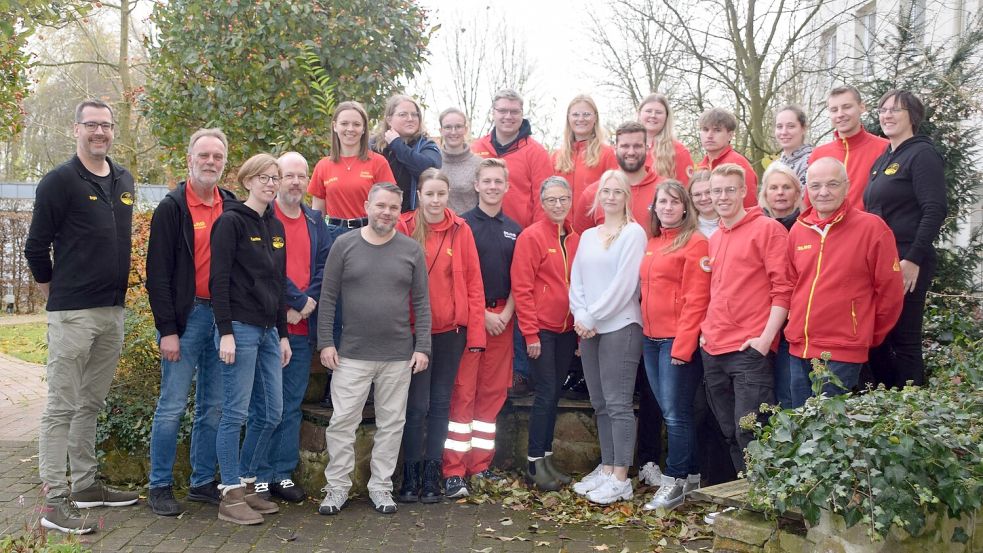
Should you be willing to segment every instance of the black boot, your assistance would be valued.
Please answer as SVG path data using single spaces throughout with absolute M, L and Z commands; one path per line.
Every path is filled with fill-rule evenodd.
M 442 495 L 440 486 L 442 477 L 442 465 L 440 460 L 425 460 L 424 463 L 422 483 L 422 489 L 419 500 L 423 503 L 435 503 L 441 501 Z
M 421 462 L 404 462 L 402 483 L 397 498 L 399 502 L 407 503 L 412 502 L 417 502 L 420 497 Z

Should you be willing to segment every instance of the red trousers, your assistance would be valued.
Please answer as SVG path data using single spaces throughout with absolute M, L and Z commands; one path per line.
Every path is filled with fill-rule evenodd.
M 513 318 L 499 336 L 488 335 L 485 352 L 464 351 L 452 393 L 449 416 L 448 433 L 443 452 L 443 476 L 469 476 L 486 470 L 494 458 L 496 421 L 512 382 L 513 340 Z M 489 310 L 495 312 L 501 312 L 503 306 Z

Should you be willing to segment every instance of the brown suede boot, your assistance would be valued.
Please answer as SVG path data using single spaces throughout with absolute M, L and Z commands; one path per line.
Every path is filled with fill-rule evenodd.
M 242 525 L 248 525 L 259 524 L 265 521 L 263 516 L 252 509 L 247 503 L 245 499 L 245 487 L 238 487 L 230 489 L 224 489 L 217 516 L 221 520 Z
M 269 501 L 263 498 L 256 493 L 255 483 L 247 483 L 245 489 L 245 501 L 254 512 L 261 514 L 273 514 L 278 512 L 279 508 L 275 502 Z

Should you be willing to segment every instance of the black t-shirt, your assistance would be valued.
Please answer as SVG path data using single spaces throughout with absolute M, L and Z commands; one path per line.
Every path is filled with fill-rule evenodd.
M 484 212 L 478 206 L 460 216 L 469 224 L 474 236 L 483 281 L 486 300 L 506 299 L 511 291 L 510 269 L 517 237 L 522 230 L 518 223 L 504 215 L 501 211 L 495 216 L 490 216 Z
M 89 177 L 96 183 L 100 186 L 107 197 L 111 197 L 112 187 L 112 170 L 107 175 L 103 176 L 99 176 L 89 172 Z

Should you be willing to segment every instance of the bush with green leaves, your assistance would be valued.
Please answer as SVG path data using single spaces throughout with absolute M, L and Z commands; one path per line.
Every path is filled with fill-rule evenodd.
M 972 372 L 961 372 L 957 366 L 950 366 L 945 378 L 937 378 L 931 387 L 907 387 L 901 390 L 876 389 L 856 396 L 812 397 L 799 409 L 774 412 L 766 426 L 757 429 L 758 438 L 747 449 L 748 498 L 752 507 L 772 513 L 800 512 L 808 523 L 817 524 L 823 509 L 842 515 L 847 525 L 865 524 L 872 539 L 884 538 L 893 525 L 916 536 L 923 529 L 929 514 L 946 515 L 955 519 L 977 512 L 983 505 L 983 385 L 978 368 L 983 357 L 976 348 L 967 363 L 977 368 Z M 963 543 L 971 529 L 957 527 L 951 539 Z M 821 363 L 813 370 L 820 375 L 825 371 Z M 815 376 L 816 386 L 823 376 Z

